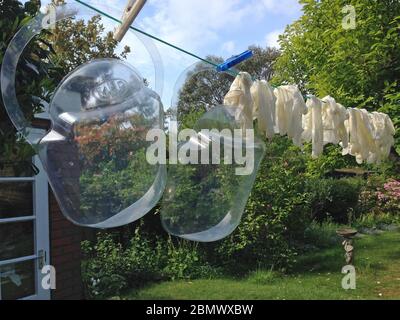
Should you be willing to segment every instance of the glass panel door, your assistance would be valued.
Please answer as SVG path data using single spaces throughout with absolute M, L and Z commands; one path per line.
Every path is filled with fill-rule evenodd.
M 48 196 L 47 177 L 42 168 L 39 161 L 35 157 L 35 165 L 39 168 L 39 172 L 36 176 L 27 174 L 30 170 L 13 170 L 12 165 L 0 167 L 0 300 L 29 299 L 50 299 L 50 292 L 42 288 L 41 281 L 43 276 L 39 267 L 39 259 L 44 259 L 49 256 L 48 203 Z M 43 252 L 44 256 L 38 253 Z

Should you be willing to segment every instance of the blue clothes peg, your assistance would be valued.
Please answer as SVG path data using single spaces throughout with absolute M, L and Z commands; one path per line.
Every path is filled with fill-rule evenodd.
M 251 50 L 246 50 L 246 51 L 238 55 L 234 56 L 230 58 L 224 62 L 218 65 L 216 68 L 218 72 L 222 72 L 227 70 L 244 61 L 252 57 L 253 55 L 253 51 Z

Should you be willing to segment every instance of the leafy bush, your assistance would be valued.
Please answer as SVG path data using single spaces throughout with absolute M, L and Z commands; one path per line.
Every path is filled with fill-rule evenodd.
M 98 241 L 96 245 L 92 247 L 88 241 L 84 241 L 82 244 L 82 249 L 85 255 L 90 255 L 92 259 L 83 262 L 83 268 L 82 273 L 88 297 L 102 297 L 120 292 L 127 284 L 127 280 L 125 275 L 123 261 L 122 249 L 121 245 L 115 244 L 110 235 L 104 235 L 102 239 Z
M 298 150 L 292 147 L 287 138 L 277 137 L 267 144 L 267 154 L 261 165 L 260 170 L 254 185 L 242 220 L 236 231 L 229 237 L 216 245 L 214 254 L 230 269 L 236 273 L 242 273 L 259 265 L 268 266 L 274 265 L 278 268 L 288 268 L 295 259 L 295 252 L 290 244 L 299 236 L 303 234 L 308 222 L 309 203 L 308 196 L 304 191 L 304 181 L 305 163 L 302 157 L 297 157 Z
M 384 223 L 388 224 L 400 221 L 400 182 L 396 180 L 390 179 L 385 182 L 384 178 L 380 176 L 372 176 L 368 181 L 367 185 L 362 191 L 360 195 L 357 207 L 357 224 L 363 226 L 372 227 Z
M 82 264 L 82 273 L 87 296 L 91 298 L 102 298 L 117 295 L 127 289 L 140 287 L 149 282 L 161 280 L 169 280 L 201 278 L 211 277 L 217 275 L 218 271 L 206 262 L 195 244 L 184 241 L 175 242 L 170 238 L 164 238 L 149 236 L 143 231 L 143 223 L 135 228 L 133 236 L 127 245 L 123 246 L 118 238 L 117 232 L 99 233 L 96 242 L 82 241 L 82 248 L 85 258 Z
M 395 214 L 400 214 L 400 181 L 394 180 L 390 180 L 384 184 L 383 188 L 377 190 L 378 205 L 382 208 L 383 211 L 387 212 L 391 212 Z
M 167 261 L 166 265 L 163 269 L 163 275 L 172 280 L 181 279 L 206 278 L 211 277 L 218 274 L 218 270 L 211 267 L 208 263 L 204 263 L 201 251 L 198 250 L 198 243 L 189 242 L 184 240 L 180 240 L 175 243 L 169 237 L 169 241 L 166 243 L 167 249 Z
M 334 222 L 341 223 L 347 223 L 349 220 L 349 215 L 352 215 L 357 205 L 363 182 L 362 178 L 346 178 L 342 179 L 311 179 L 307 181 L 307 189 L 311 195 L 312 209 L 311 215 L 313 219 L 320 221 L 330 220 L 331 218 Z

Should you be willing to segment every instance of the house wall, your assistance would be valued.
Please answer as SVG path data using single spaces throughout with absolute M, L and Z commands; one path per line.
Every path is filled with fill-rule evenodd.
M 50 264 L 56 268 L 56 289 L 52 291 L 52 300 L 74 300 L 83 299 L 83 289 L 81 273 L 81 250 L 80 243 L 82 239 L 82 228 L 75 226 L 63 216 L 55 198 L 52 192 L 49 190 L 49 207 L 50 229 Z

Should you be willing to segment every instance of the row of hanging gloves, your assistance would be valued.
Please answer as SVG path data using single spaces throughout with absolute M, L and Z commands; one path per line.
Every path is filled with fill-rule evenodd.
M 238 106 L 235 118 L 242 123 L 242 129 L 253 129 L 253 119 L 258 119 L 258 128 L 270 139 L 276 134 L 287 135 L 296 146 L 303 147 L 303 142 L 312 142 L 312 156 L 316 158 L 322 154 L 324 145 L 331 143 L 341 145 L 343 155 L 350 154 L 356 158 L 357 163 L 379 163 L 389 156 L 391 148 L 394 144 L 395 128 L 389 116 L 383 113 L 375 112 L 369 113 L 366 109 L 346 108 L 329 95 L 321 100 L 314 96 L 309 96 L 306 103 L 297 86 L 291 85 L 280 86 L 274 89 L 267 81 L 261 80 L 253 81 L 248 73 L 242 72 L 236 77 L 224 99 L 224 105 Z

